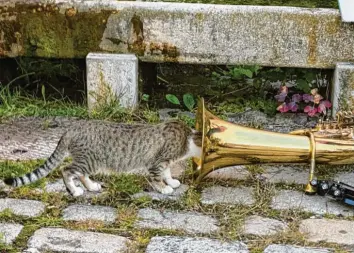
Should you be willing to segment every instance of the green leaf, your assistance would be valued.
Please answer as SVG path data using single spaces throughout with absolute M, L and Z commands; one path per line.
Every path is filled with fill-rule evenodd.
M 312 72 L 307 72 L 305 75 L 305 79 L 309 82 L 313 82 L 311 81 L 316 80 L 316 74 Z
M 252 78 L 253 76 L 253 72 L 251 70 L 247 69 L 241 69 L 243 68 L 239 69 L 239 72 L 244 75 L 248 77 L 248 78 Z
M 258 71 L 262 68 L 260 66 L 256 65 L 253 66 L 252 67 L 251 65 L 250 70 L 256 74 L 257 75 L 258 75 Z
M 41 92 L 44 102 L 45 104 L 46 102 L 45 88 L 45 87 L 43 84 L 41 88 Z
M 230 73 L 232 77 L 232 79 L 236 80 L 241 79 L 242 75 L 242 74 L 239 70 L 238 68 L 235 68 L 231 70 Z
M 301 90 L 305 92 L 305 93 L 309 93 L 311 90 L 309 86 L 309 84 L 306 80 L 302 79 L 298 79 L 297 81 L 297 85 L 296 87 Z
M 215 77 L 220 77 L 221 75 L 220 74 L 216 72 L 212 72 L 212 76 Z
M 190 110 L 192 110 L 195 104 L 195 101 L 193 95 L 189 93 L 187 93 L 183 95 L 183 101 L 186 107 Z
M 173 104 L 180 105 L 180 101 L 179 100 L 175 95 L 171 94 L 167 94 L 166 97 L 167 100 Z
M 149 95 L 147 94 L 143 94 L 142 97 L 143 102 L 144 101 L 148 101 L 149 99 Z

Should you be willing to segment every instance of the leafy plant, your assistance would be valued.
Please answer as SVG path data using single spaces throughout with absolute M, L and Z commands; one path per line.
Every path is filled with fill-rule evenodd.
M 240 80 L 244 78 L 253 78 L 256 74 L 257 76 L 258 72 L 261 68 L 262 67 L 255 65 L 257 66 L 234 66 L 232 67 L 228 66 L 228 71 L 220 69 L 218 72 L 212 72 L 212 76 L 213 76 L 215 80 L 229 80 L 227 79 L 236 80 Z
M 149 101 L 150 96 L 147 94 L 143 94 L 142 96 L 142 100 L 147 102 L 148 101 Z
M 195 104 L 195 101 L 193 95 L 189 93 L 187 93 L 183 95 L 183 100 L 184 104 L 190 111 L 194 108 Z
M 178 105 L 180 105 L 180 101 L 179 100 L 175 95 L 171 94 L 167 94 L 166 97 L 167 100 L 173 104 Z
M 183 95 L 183 102 L 184 104 L 190 111 L 193 110 L 194 107 L 196 103 L 195 104 L 195 99 L 193 95 L 191 93 L 187 93 Z M 180 100 L 175 95 L 171 94 L 167 94 L 166 97 L 167 100 L 173 104 L 177 105 L 181 105 Z

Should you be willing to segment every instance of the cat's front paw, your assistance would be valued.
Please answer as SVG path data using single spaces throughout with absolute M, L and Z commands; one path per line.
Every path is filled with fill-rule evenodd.
M 71 193 L 73 197 L 77 197 L 83 195 L 84 191 L 81 187 L 76 187 L 74 191 L 72 192 Z
M 181 184 L 179 180 L 175 179 L 170 179 L 166 180 L 166 183 L 170 186 L 175 189 L 176 188 L 178 188 Z
M 172 187 L 168 185 L 166 186 L 165 187 L 161 189 L 161 193 L 164 194 L 170 194 L 174 191 Z

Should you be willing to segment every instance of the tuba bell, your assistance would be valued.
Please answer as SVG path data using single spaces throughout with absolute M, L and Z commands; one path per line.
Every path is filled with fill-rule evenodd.
M 353 130 L 354 118 L 352 114 L 344 113 L 338 113 L 336 121 L 321 121 L 312 129 L 302 129 L 287 133 L 281 133 L 256 129 L 235 124 L 221 119 L 214 115 L 205 108 L 204 99 L 199 99 L 196 117 L 196 129 L 202 133 L 202 153 L 201 157 L 193 157 L 193 166 L 196 178 L 195 183 L 200 183 L 203 178 L 213 171 L 227 166 L 257 164 L 310 164 L 309 180 L 305 188 L 306 194 L 314 194 L 316 191 L 316 181 L 314 178 L 315 164 L 320 164 L 337 165 L 354 164 L 354 149 Z

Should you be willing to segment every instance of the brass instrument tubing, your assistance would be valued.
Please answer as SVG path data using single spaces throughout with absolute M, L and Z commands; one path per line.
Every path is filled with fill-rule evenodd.
M 316 147 L 315 138 L 313 133 L 311 132 L 309 132 L 310 144 L 310 167 L 309 184 L 313 179 L 315 167 L 315 163 Z M 310 190 L 309 188 L 308 190 Z M 312 187 L 311 188 L 312 190 Z

